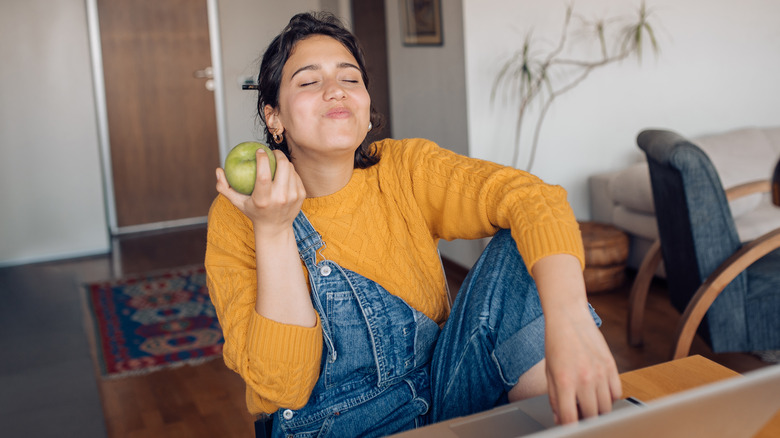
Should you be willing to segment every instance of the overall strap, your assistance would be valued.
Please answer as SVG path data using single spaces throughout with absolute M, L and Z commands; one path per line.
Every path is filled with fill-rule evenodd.
M 317 254 L 326 246 L 319 233 L 315 230 L 303 211 L 300 211 L 294 220 L 293 224 L 294 234 L 296 238 L 299 254 L 309 273 L 309 282 L 311 289 L 312 302 L 320 317 L 323 329 L 323 337 L 327 347 L 327 354 L 335 358 L 335 349 L 330 329 L 330 323 L 319 296 L 317 281 L 315 279 L 318 275 L 313 273 L 326 271 L 330 272 L 331 268 L 325 265 L 321 269 L 317 270 Z
M 312 267 L 308 264 L 316 265 L 316 255 L 325 245 L 321 238 L 320 234 L 315 230 L 303 211 L 300 211 L 294 221 L 293 226 L 299 253 L 302 258 L 309 268 Z

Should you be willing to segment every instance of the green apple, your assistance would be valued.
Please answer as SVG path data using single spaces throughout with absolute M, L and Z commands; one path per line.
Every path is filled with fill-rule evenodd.
M 276 158 L 272 150 L 267 146 L 257 142 L 250 141 L 240 143 L 233 148 L 226 157 L 224 169 L 227 180 L 231 187 L 235 190 L 246 195 L 250 195 L 253 191 L 256 179 L 257 166 L 256 161 L 256 150 L 263 149 L 269 158 L 272 180 L 275 175 L 276 165 Z

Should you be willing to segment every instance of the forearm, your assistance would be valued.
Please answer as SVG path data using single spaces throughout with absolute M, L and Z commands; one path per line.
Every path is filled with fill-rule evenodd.
M 584 281 L 579 260 L 572 255 L 558 254 L 541 258 L 532 268 L 545 317 L 545 339 L 546 371 L 551 405 L 559 422 L 568 423 L 576 421 L 579 415 L 586 418 L 610 411 L 613 401 L 620 397 L 621 387 L 616 365 L 608 346 L 593 320 L 588 308 Z
M 311 302 L 307 280 L 303 271 L 293 230 L 291 226 L 289 229 L 281 232 L 263 234 L 260 230 L 255 231 L 257 275 L 257 295 L 255 310 L 258 314 L 277 322 L 305 327 L 313 327 L 316 323 L 316 314 Z
M 585 313 L 590 318 L 587 308 L 587 298 L 581 264 L 577 257 L 567 254 L 557 254 L 541 258 L 534 264 L 532 273 L 536 283 L 544 313 L 547 319 L 562 317 L 566 318 L 574 316 L 572 312 L 578 315 Z

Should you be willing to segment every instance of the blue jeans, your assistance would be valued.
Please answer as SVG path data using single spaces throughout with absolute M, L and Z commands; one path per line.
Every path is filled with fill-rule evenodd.
M 308 269 L 314 307 L 321 317 L 324 344 L 320 375 L 307 405 L 298 410 L 281 409 L 272 415 L 272 436 L 313 437 L 383 436 L 454 417 L 477 412 L 505 403 L 508 392 L 521 376 L 544 357 L 544 319 L 535 285 L 508 230 L 496 234 L 465 280 L 455 300 L 450 317 L 441 330 L 435 322 L 374 282 L 329 260 L 321 260 L 322 240 L 301 212 L 294 224 L 300 254 Z

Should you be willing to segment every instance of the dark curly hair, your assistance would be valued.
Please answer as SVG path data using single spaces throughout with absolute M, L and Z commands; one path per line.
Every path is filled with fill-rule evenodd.
M 260 117 L 263 122 L 266 141 L 271 148 L 280 150 L 291 160 L 291 154 L 285 138 L 279 145 L 273 141 L 273 135 L 269 130 L 263 109 L 267 104 L 274 108 L 278 108 L 279 102 L 279 93 L 283 68 L 289 57 L 296 43 L 313 35 L 324 35 L 335 39 L 343 44 L 356 60 L 366 87 L 369 83 L 363 52 L 356 37 L 344 27 L 340 20 L 331 14 L 322 12 L 316 13 L 303 13 L 293 16 L 287 26 L 275 37 L 266 50 L 262 58 L 258 79 L 258 87 L 257 110 Z M 354 162 L 355 168 L 367 168 L 377 163 L 380 158 L 375 148 L 371 147 L 368 136 L 355 151 Z M 371 105 L 370 111 L 370 120 L 375 130 L 382 125 L 382 117 Z

